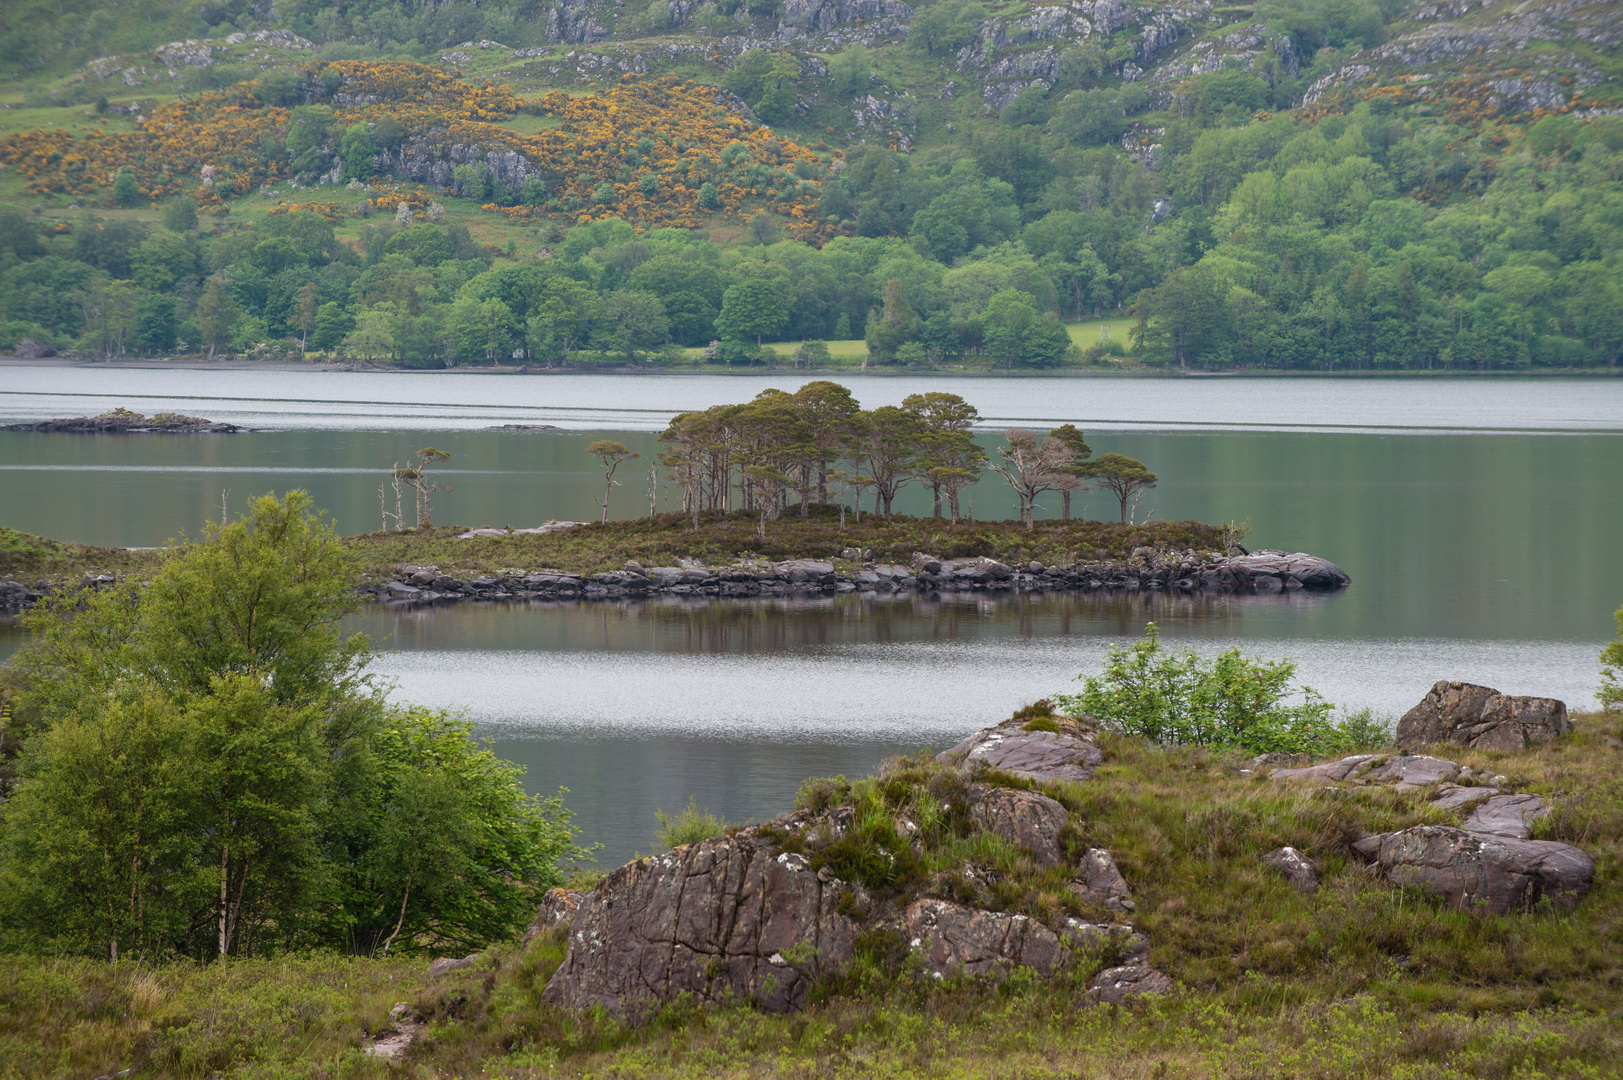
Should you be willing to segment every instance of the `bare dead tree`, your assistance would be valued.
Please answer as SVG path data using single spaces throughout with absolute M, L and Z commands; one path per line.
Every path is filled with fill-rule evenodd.
M 1058 469 L 1070 463 L 1072 456 L 1070 449 L 1061 441 L 1052 437 L 1039 438 L 1034 431 L 1022 428 L 1011 428 L 1006 431 L 1007 444 L 998 451 L 1002 462 L 992 464 L 991 468 L 1004 477 L 1016 493 L 1019 500 L 1021 521 L 1029 528 L 1033 527 L 1035 499 L 1041 492 L 1055 489 Z

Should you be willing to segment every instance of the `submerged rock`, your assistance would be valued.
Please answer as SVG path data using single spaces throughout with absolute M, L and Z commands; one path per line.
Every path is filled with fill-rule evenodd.
M 1503 695 L 1492 688 L 1461 682 L 1441 681 L 1413 708 L 1400 719 L 1396 731 L 1396 744 L 1406 749 L 1444 741 L 1483 750 L 1522 750 L 1549 742 L 1571 730 L 1567 707 L 1557 699 Z

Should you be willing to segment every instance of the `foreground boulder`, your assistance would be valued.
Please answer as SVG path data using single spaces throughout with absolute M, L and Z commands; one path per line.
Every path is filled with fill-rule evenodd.
M 1530 836 L 1532 823 L 1549 813 L 1538 796 L 1529 794 L 1511 794 L 1507 795 L 1494 795 L 1481 802 L 1466 821 L 1464 828 L 1471 832 L 1526 840 Z
M 1522 750 L 1549 742 L 1571 730 L 1567 707 L 1557 699 L 1504 695 L 1491 688 L 1460 682 L 1441 681 L 1413 708 L 1400 719 L 1396 731 L 1396 745 L 1407 749 L 1434 743 L 1448 742 L 1483 750 Z
M 1069 819 L 1069 812 L 1055 800 L 1035 792 L 999 788 L 993 790 L 975 802 L 970 811 L 971 820 L 980 828 L 1031 851 L 1040 865 L 1053 866 L 1065 861 L 1066 855 L 1060 834 Z
M 1594 861 L 1581 849 L 1558 842 L 1507 838 L 1442 826 L 1421 826 L 1358 840 L 1353 849 L 1370 861 L 1393 884 L 1415 886 L 1440 897 L 1457 909 L 1492 914 L 1529 913 L 1545 905 L 1557 912 L 1571 911 L 1588 893 L 1594 874 Z
M 937 762 L 962 767 L 981 766 L 1010 773 L 1019 777 L 1045 782 L 1062 781 L 1084 781 L 1090 779 L 1103 756 L 1096 744 L 1084 736 L 1014 727 L 1000 727 L 979 731 L 937 756 Z
M 1285 846 L 1263 855 L 1263 863 L 1284 876 L 1297 891 L 1304 894 L 1316 893 L 1320 885 L 1319 874 L 1314 864 L 1293 847 Z
M 1045 975 L 1063 974 L 1085 958 L 1106 957 L 1110 965 L 1090 981 L 1090 996 L 1116 1002 L 1131 994 L 1162 993 L 1172 989 L 1171 980 L 1148 965 L 1149 945 L 1143 935 L 1123 924 L 1095 924 L 1067 918 L 1057 931 L 1027 916 L 971 908 L 942 899 L 928 898 L 916 901 L 905 910 L 904 923 L 914 949 L 921 951 L 931 974 L 939 979 L 959 975 L 1004 978 L 1017 966 L 1025 966 Z
M 1129 913 L 1136 910 L 1129 888 L 1111 853 L 1102 848 L 1091 848 L 1086 851 L 1077 868 L 1077 875 L 1068 885 L 1068 889 L 1086 901 L 1116 912 Z
M 543 993 L 546 1001 L 575 1011 L 598 1005 L 617 1017 L 635 1021 L 684 993 L 705 1004 L 750 1000 L 771 1013 L 803 1008 L 810 988 L 823 976 L 843 973 L 852 959 L 859 926 L 839 910 L 841 897 L 852 889 L 833 877 L 813 871 L 804 855 L 775 852 L 775 845 L 751 828 L 729 837 L 703 841 L 622 866 L 604 878 L 571 918 L 568 954 Z

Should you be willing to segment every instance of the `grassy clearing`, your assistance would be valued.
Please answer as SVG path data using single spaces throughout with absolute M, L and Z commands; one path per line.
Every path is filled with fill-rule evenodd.
M 325 958 L 154 967 L 10 956 L 0 992 L 0 1077 L 82 1077 L 127 1067 L 138 1077 L 814 1077 L 1406 1078 L 1414 1080 L 1615 1076 L 1623 1039 L 1616 1017 L 1623 994 L 1622 784 L 1615 776 L 1623 716 L 1577 715 L 1572 737 L 1525 754 L 1433 747 L 1455 761 L 1507 775 L 1517 789 L 1542 792 L 1558 807 L 1541 833 L 1584 846 L 1598 862 L 1595 889 L 1573 914 L 1485 918 L 1444 910 L 1434 899 L 1375 881 L 1343 856 L 1349 835 L 1429 821 L 1458 821 L 1413 795 L 1365 790 L 1340 794 L 1284 787 L 1239 772 L 1241 756 L 1105 737 L 1106 761 L 1093 782 L 1046 789 L 1073 811 L 1068 847 L 1109 846 L 1136 894 L 1134 924 L 1150 936 L 1153 963 L 1181 983 L 1176 995 L 1123 1008 L 1085 1006 L 1076 982 L 1016 977 L 1001 986 L 922 978 L 901 944 L 880 933 L 864 938 L 854 970 L 803 1014 L 774 1018 L 745 1007 L 704 1012 L 673 1005 L 645 1029 L 626 1029 L 599 1015 L 567 1016 L 541 1002 L 541 991 L 564 955 L 561 934 L 492 950 L 477 965 L 431 982 L 417 964 Z M 956 836 L 947 814 L 920 872 L 934 876 L 970 860 L 995 870 L 989 898 L 1038 915 L 1055 891 L 1047 876 L 1028 872 L 1021 853 Z M 901 809 L 925 818 L 924 800 L 946 775 L 924 760 L 896 762 L 872 781 L 808 784 L 804 800 L 853 804 L 870 833 Z M 394 1068 L 359 1053 L 395 1001 L 407 1001 L 427 1033 Z M 1259 863 L 1261 853 L 1288 842 L 1314 859 L 1325 877 L 1319 894 L 1303 897 Z
M 602 524 L 592 523 L 553 533 L 456 539 L 466 526 L 447 526 L 363 534 L 347 538 L 360 577 L 369 582 L 390 575 L 398 563 L 433 563 L 452 576 L 472 577 L 501 570 L 551 568 L 585 574 L 619 569 L 630 559 L 647 566 L 675 565 L 684 557 L 722 565 L 741 558 L 783 559 L 797 557 L 835 559 L 844 547 L 870 548 L 876 561 L 906 563 L 917 550 L 942 558 L 988 556 L 1015 565 L 1032 561 L 1066 565 L 1082 560 L 1124 560 L 1135 547 L 1162 544 L 1206 550 L 1222 548 L 1221 529 L 1195 522 L 1154 522 L 1134 527 L 1095 521 L 1040 521 L 1029 530 L 1015 522 L 963 522 L 955 526 L 943 519 L 864 515 L 860 524 L 849 512 L 842 530 L 838 508 L 814 508 L 805 520 L 793 515 L 767 524 L 765 540 L 758 535 L 759 519 L 746 512 L 702 515 L 700 530 L 692 530 L 691 519 L 679 513 Z M 0 527 L 0 574 L 11 573 L 24 580 L 59 579 L 91 572 L 138 574 L 149 572 L 162 558 L 162 552 L 99 548 L 53 541 Z
M 1105 340 L 1117 342 L 1125 349 L 1131 351 L 1131 340 L 1129 336 L 1134 320 L 1127 318 L 1106 318 L 1066 324 L 1066 328 L 1073 343 L 1085 350 L 1100 344 Z M 1104 338 L 1102 334 L 1108 334 L 1108 339 Z

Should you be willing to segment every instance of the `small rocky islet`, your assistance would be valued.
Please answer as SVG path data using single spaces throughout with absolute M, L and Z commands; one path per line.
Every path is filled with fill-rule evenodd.
M 690 560 L 679 566 L 646 567 L 630 561 L 620 570 L 585 575 L 552 569 L 512 569 L 465 580 L 441 572 L 435 564 L 397 564 L 391 578 L 368 589 L 377 600 L 394 605 L 463 601 L 622 599 L 654 595 L 727 597 L 859 593 L 946 593 L 964 591 L 1146 591 L 1270 595 L 1299 591 L 1328 592 L 1348 587 L 1352 578 L 1332 562 L 1310 554 L 1267 550 L 1250 553 L 1235 545 L 1229 554 L 1141 546 L 1125 562 L 1091 561 L 1053 567 L 1034 561 L 1017 567 L 986 557 L 943 559 L 917 552 L 906 565 L 872 562 L 870 552 L 848 547 L 836 561 L 805 558 L 771 562 L 755 560 L 714 567 Z M 464 536 L 497 535 L 499 530 L 478 530 Z
M 173 412 L 160 412 L 150 417 L 131 410 L 118 408 L 102 414 L 6 425 L 0 430 L 20 432 L 80 434 L 234 434 L 244 430 L 240 426 Z

